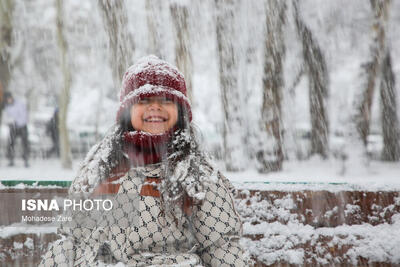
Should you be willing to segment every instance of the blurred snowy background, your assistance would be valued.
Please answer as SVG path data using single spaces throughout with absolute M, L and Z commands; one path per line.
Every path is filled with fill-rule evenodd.
M 145 1 L 141 0 L 115 1 L 94 1 L 0 0 L 1 46 L 0 79 L 4 91 L 9 91 L 27 104 L 29 111 L 29 137 L 31 144 L 31 167 L 25 170 L 20 163 L 15 167 L 5 167 L 7 163 L 5 156 L 8 133 L 7 124 L 0 124 L 0 179 L 72 179 L 78 164 L 88 150 L 114 123 L 117 108 L 121 77 L 124 70 L 142 56 L 154 54 L 178 66 L 187 78 L 194 115 L 194 121 L 201 133 L 205 149 L 211 152 L 221 168 L 229 171 L 232 179 L 240 181 L 306 181 L 349 182 L 382 179 L 400 183 L 399 109 L 400 51 L 400 1 L 334 0 L 274 1 L 238 0 L 210 1 Z M 51 140 L 44 130 L 56 107 L 60 108 L 61 116 L 65 116 L 68 133 L 61 136 L 69 139 L 69 147 L 63 147 L 61 160 L 46 153 L 51 147 Z
M 391 0 L 291 0 L 164 0 L 84 0 L 0 0 L 0 94 L 8 91 L 27 104 L 29 112 L 30 168 L 23 167 L 21 141 L 18 145 L 16 166 L 8 168 L 5 154 L 8 135 L 5 114 L 0 113 L 0 190 L 28 190 L 45 191 L 58 190 L 54 185 L 67 187 L 86 153 L 107 131 L 114 123 L 118 104 L 118 94 L 124 69 L 145 55 L 154 54 L 176 65 L 184 73 L 190 92 L 194 121 L 201 133 L 204 149 L 209 151 L 225 174 L 242 193 L 235 202 L 244 224 L 241 242 L 254 258 L 265 264 L 324 265 L 387 266 L 399 263 L 400 187 L 399 99 L 400 61 L 400 1 Z M 0 260 L 6 259 L 10 266 L 35 265 L 48 243 L 58 238 L 54 227 L 35 228 L 10 220 L 12 213 L 19 209 L 6 206 L 0 227 Z M 61 158 L 48 153 L 53 144 L 45 128 L 57 107 L 60 112 L 60 138 L 70 143 L 61 148 Z M 4 205 L 8 198 L 2 191 Z

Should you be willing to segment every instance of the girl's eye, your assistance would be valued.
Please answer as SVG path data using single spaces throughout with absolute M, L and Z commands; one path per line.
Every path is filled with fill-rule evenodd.
M 164 99 L 161 101 L 165 104 L 172 104 L 173 102 L 173 100 L 169 99 Z
M 140 104 L 148 104 L 149 102 L 149 100 L 147 99 L 141 99 L 137 102 Z

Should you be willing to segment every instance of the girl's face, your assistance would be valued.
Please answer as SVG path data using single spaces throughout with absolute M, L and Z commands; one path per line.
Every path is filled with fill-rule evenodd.
M 130 114 L 131 116 L 131 122 L 134 129 L 146 132 L 153 134 L 160 134 L 165 132 L 169 130 L 176 125 L 178 118 L 178 109 L 177 104 L 173 101 L 160 96 L 153 96 L 155 97 L 143 98 L 137 103 L 132 106 Z

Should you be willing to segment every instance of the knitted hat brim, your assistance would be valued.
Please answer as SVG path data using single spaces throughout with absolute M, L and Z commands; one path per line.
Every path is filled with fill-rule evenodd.
M 149 97 L 158 96 L 167 97 L 165 98 L 171 99 L 180 105 L 187 113 L 189 121 L 192 121 L 192 117 L 191 106 L 188 98 L 182 93 L 170 87 L 156 85 L 146 84 L 129 93 L 122 101 L 118 111 L 116 119 L 118 123 L 121 119 L 122 115 L 126 109 L 131 107 L 132 105 L 136 103 L 141 99 Z

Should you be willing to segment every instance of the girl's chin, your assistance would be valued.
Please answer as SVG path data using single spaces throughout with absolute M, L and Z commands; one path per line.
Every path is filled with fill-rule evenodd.
M 134 127 L 135 129 L 152 134 L 162 134 L 170 130 L 173 127 L 170 127 L 170 123 L 166 122 L 145 122 L 139 127 Z
M 145 132 L 147 132 L 151 134 L 160 134 L 164 133 L 168 131 L 168 129 L 163 127 L 162 128 L 158 128 L 154 127 L 152 128 L 147 128 L 142 130 Z

